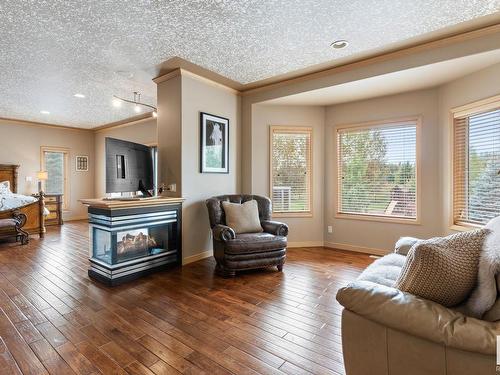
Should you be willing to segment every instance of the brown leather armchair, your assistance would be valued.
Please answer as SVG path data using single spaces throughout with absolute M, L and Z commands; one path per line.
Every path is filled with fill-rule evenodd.
M 282 222 L 271 221 L 272 204 L 270 198 L 254 195 L 223 195 L 211 198 L 206 201 L 213 237 L 214 256 L 217 262 L 216 271 L 225 277 L 234 276 L 237 270 L 241 270 L 263 268 L 277 265 L 278 270 L 282 271 L 286 256 L 288 226 Z M 222 201 L 227 201 L 240 204 L 252 200 L 256 200 L 258 204 L 259 216 L 263 232 L 259 233 L 246 233 L 236 235 L 233 229 L 226 225 L 224 210 L 222 206 Z

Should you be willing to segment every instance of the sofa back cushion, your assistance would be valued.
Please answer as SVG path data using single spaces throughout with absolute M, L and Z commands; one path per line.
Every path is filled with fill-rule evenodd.
M 251 200 L 241 204 L 223 201 L 222 204 L 225 213 L 226 225 L 232 228 L 236 234 L 241 233 L 253 233 L 262 232 L 263 230 L 260 223 L 258 205 L 256 200 Z
M 401 290 L 441 304 L 448 307 L 457 305 L 466 299 L 475 286 L 477 278 L 479 258 L 484 239 L 489 232 L 486 228 L 472 231 L 454 234 L 446 237 L 434 238 L 420 242 L 414 245 L 409 252 L 403 269 L 396 282 L 395 287 Z

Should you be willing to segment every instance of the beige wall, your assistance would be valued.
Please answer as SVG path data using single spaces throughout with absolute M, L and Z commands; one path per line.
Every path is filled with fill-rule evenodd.
M 388 251 L 393 249 L 395 241 L 401 236 L 413 236 L 425 238 L 441 234 L 442 211 L 438 208 L 441 207 L 439 149 L 438 95 L 437 89 L 430 89 L 332 106 L 326 108 L 326 129 L 325 134 L 326 144 L 325 161 L 325 225 L 333 225 L 333 234 L 325 233 L 325 241 L 328 246 L 347 249 L 363 247 L 369 249 Z M 369 121 L 407 117 L 416 115 L 422 116 L 420 173 L 420 224 L 416 225 L 335 218 L 337 186 L 335 178 L 337 166 L 336 159 L 336 146 L 334 142 L 335 129 L 340 125 L 351 124 Z
M 450 233 L 451 215 L 451 194 L 452 190 L 451 181 L 451 149 L 452 143 L 451 132 L 452 126 L 450 118 L 451 112 L 453 108 L 472 103 L 476 101 L 497 95 L 500 95 L 500 63 L 490 67 L 463 77 L 444 85 L 439 88 L 439 119 L 441 144 L 439 157 L 441 162 L 440 167 L 442 172 L 441 177 L 442 195 L 443 193 L 442 208 L 443 216 L 442 227 L 443 233 Z
M 349 82 L 413 68 L 474 54 L 499 49 L 500 32 L 498 29 L 490 33 L 483 34 L 477 33 L 466 38 L 453 38 L 448 41 L 431 45 L 424 48 L 414 48 L 413 50 L 396 53 L 389 58 L 379 57 L 350 65 L 341 66 L 306 77 L 300 77 L 295 80 L 286 81 L 245 92 L 242 98 L 242 127 L 243 139 L 250 139 L 252 130 L 252 105 L 273 99 L 316 89 L 338 85 Z M 251 192 L 252 180 L 252 165 L 253 161 L 252 152 L 252 146 L 246 142 L 242 142 L 242 188 L 244 192 Z
M 94 137 L 91 131 L 51 127 L 33 124 L 28 125 L 24 123 L 5 120 L 0 120 L 0 134 L 2 134 L 2 140 L 0 148 L 0 164 L 20 164 L 18 193 L 29 195 L 37 191 L 36 173 L 41 167 L 40 162 L 41 146 L 47 146 L 64 147 L 69 149 L 69 206 L 63 215 L 65 220 L 86 218 L 86 208 L 77 201 L 82 198 L 94 197 Z M 89 172 L 77 172 L 75 168 L 75 159 L 77 155 L 89 155 Z M 30 184 L 26 180 L 26 176 L 31 176 L 33 180 Z
M 183 76 L 182 85 L 182 196 L 186 198 L 183 213 L 183 248 L 184 258 L 191 257 L 208 250 L 212 248 L 207 209 L 205 205 L 205 200 L 212 196 L 224 194 L 233 194 L 239 192 L 238 180 L 240 171 L 237 155 L 239 148 L 239 98 L 234 92 L 188 76 Z M 218 115 L 229 119 L 229 174 L 199 173 L 199 156 L 200 112 L 206 112 L 214 115 Z
M 158 115 L 157 120 L 158 148 L 159 182 L 166 184 L 176 184 L 176 191 L 167 193 L 169 196 L 180 197 L 182 190 L 182 96 L 182 79 L 180 75 L 167 81 L 163 82 L 157 86 L 157 97 Z
M 239 98 L 236 93 L 218 85 L 187 75 L 182 75 L 158 84 L 158 142 L 160 154 L 160 167 L 166 184 L 176 183 L 177 191 L 171 195 L 184 197 L 186 199 L 183 206 L 183 254 L 184 262 L 194 261 L 210 254 L 212 247 L 207 210 L 205 204 L 206 199 L 215 195 L 239 193 L 240 160 L 238 155 L 240 146 L 239 111 Z M 200 112 L 205 112 L 224 117 L 229 119 L 229 174 L 212 174 L 199 172 Z
M 95 152 L 95 197 L 104 197 L 106 192 L 105 187 L 106 170 L 105 165 L 105 138 L 110 137 L 142 144 L 151 145 L 157 143 L 157 130 L 156 119 L 152 118 L 151 119 L 113 128 L 100 130 L 94 132 Z
M 323 195 L 324 175 L 324 138 L 325 108 L 310 106 L 284 106 L 254 105 L 252 111 L 252 194 L 270 196 L 270 190 L 269 171 L 270 167 L 269 152 L 270 139 L 269 126 L 274 125 L 313 127 L 313 160 L 312 164 L 313 170 L 313 218 L 277 218 L 276 220 L 282 221 L 288 224 L 290 229 L 289 242 L 291 246 L 319 246 L 323 245 L 324 227 Z

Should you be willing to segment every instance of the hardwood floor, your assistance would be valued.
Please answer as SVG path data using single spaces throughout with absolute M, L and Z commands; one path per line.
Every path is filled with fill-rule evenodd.
M 355 278 L 373 260 L 366 255 L 320 248 L 290 249 L 283 273 L 272 270 L 247 272 L 232 279 L 222 279 L 214 275 L 215 260 L 207 259 L 176 269 L 152 275 L 118 287 L 109 288 L 90 280 L 87 275 L 88 261 L 88 227 L 86 222 L 75 222 L 50 228 L 44 241 L 34 237 L 27 246 L 11 243 L 0 243 L 0 373 L 9 374 L 239 374 L 343 374 L 340 329 L 340 306 L 335 299 L 336 290 Z

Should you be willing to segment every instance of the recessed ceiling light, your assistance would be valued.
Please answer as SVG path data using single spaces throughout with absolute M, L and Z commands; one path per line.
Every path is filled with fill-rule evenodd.
M 349 44 L 350 43 L 346 40 L 337 40 L 332 43 L 331 42 L 331 47 L 333 47 L 335 49 L 342 49 L 348 46 Z
M 45 115 L 49 115 L 50 113 L 50 112 L 45 110 L 41 110 L 40 113 Z
M 129 71 L 116 71 L 115 73 L 122 77 L 127 79 L 131 79 L 134 78 L 134 73 Z
M 113 106 L 116 107 L 121 107 L 121 103 L 122 103 L 119 99 L 115 98 L 112 101 Z
M 80 93 L 76 93 L 75 95 L 74 93 L 74 97 L 81 98 L 85 98 L 85 95 Z

